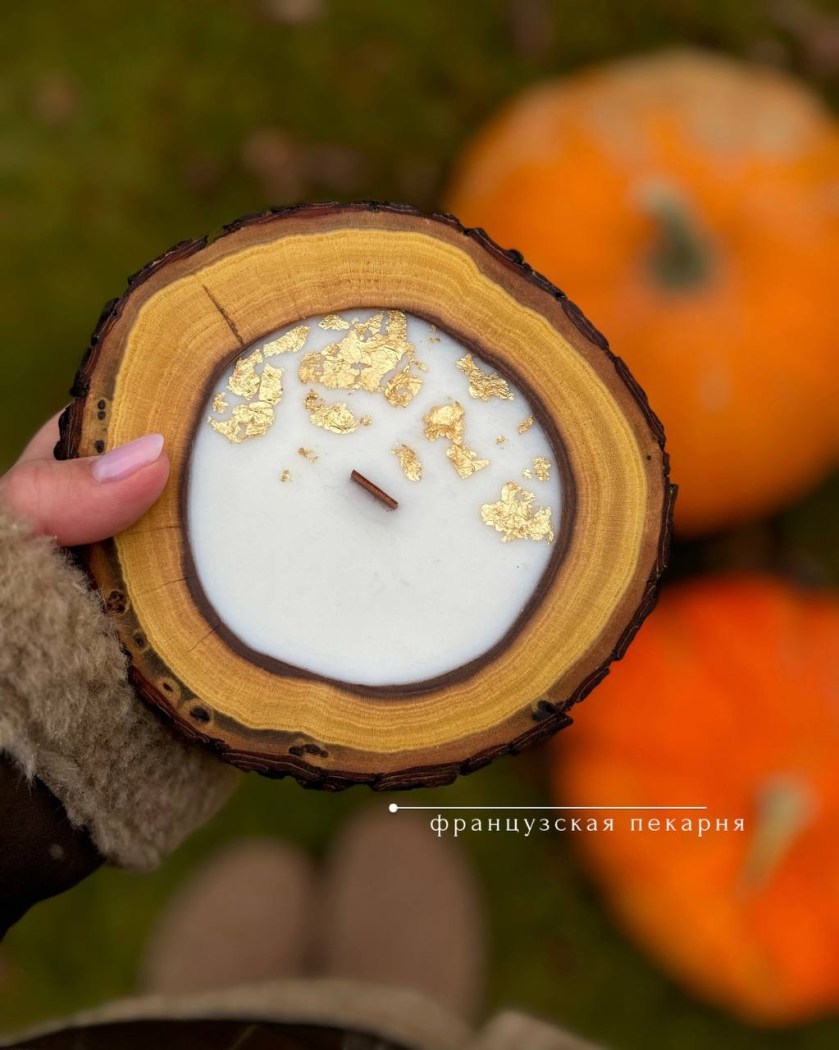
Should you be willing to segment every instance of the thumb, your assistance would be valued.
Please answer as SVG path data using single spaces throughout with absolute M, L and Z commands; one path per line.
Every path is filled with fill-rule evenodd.
M 36 533 L 54 536 L 60 546 L 74 546 L 107 538 L 127 528 L 142 516 L 161 494 L 168 476 L 169 462 L 163 448 L 164 438 L 159 434 L 149 434 L 114 449 L 101 456 L 59 461 L 47 458 L 23 459 L 0 479 L 0 501 L 14 514 L 30 523 Z

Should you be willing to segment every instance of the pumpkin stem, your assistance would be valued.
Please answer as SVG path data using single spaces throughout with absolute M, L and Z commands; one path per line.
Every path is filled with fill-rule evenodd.
M 754 892 L 764 886 L 789 852 L 794 842 L 812 818 L 815 809 L 813 792 L 798 776 L 785 775 L 774 778 L 765 785 L 757 800 L 756 822 L 750 846 L 741 875 L 741 887 L 744 893 Z
M 712 271 L 712 253 L 686 200 L 677 190 L 662 181 L 644 185 L 641 195 L 641 206 L 656 222 L 657 238 L 648 260 L 651 272 L 658 283 L 668 290 L 678 291 L 705 283 Z

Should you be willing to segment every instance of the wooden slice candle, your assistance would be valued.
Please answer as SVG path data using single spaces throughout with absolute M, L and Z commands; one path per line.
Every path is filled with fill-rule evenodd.
M 239 766 L 331 789 L 365 781 L 380 789 L 444 783 L 568 724 L 567 710 L 603 677 L 651 608 L 665 557 L 672 501 L 661 427 L 622 362 L 568 299 L 511 253 L 447 216 L 425 216 L 405 206 L 371 204 L 303 206 L 239 220 L 217 238 L 180 244 L 133 277 L 124 296 L 106 307 L 62 420 L 61 456 L 94 455 L 152 430 L 164 433 L 173 471 L 163 497 L 133 529 L 83 552 L 88 571 L 117 622 L 140 694 L 184 730 Z

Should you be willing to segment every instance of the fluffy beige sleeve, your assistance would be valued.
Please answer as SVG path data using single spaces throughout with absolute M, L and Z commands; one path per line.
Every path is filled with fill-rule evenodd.
M 31 535 L 27 527 L 0 509 L 0 750 L 13 757 L 29 777 L 38 777 L 63 804 L 72 823 L 86 828 L 102 855 L 121 866 L 150 869 L 220 808 L 239 776 L 210 752 L 177 737 L 138 697 L 126 679 L 126 659 L 116 639 L 115 632 L 83 574 L 48 539 Z

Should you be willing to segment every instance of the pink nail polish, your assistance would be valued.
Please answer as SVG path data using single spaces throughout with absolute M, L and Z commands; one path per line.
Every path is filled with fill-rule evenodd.
M 94 479 L 99 482 L 122 480 L 155 461 L 159 458 L 163 449 L 164 439 L 162 435 L 156 433 L 146 435 L 113 449 L 94 461 L 91 467 L 91 472 Z

